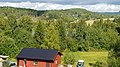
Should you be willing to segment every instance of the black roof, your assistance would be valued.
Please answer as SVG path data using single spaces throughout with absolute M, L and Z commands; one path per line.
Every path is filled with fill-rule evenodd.
M 21 52 L 18 54 L 17 59 L 33 59 L 45 61 L 54 61 L 54 59 L 55 59 L 57 54 L 60 53 L 58 54 L 63 55 L 57 50 L 50 49 L 46 49 L 32 48 L 23 48 Z

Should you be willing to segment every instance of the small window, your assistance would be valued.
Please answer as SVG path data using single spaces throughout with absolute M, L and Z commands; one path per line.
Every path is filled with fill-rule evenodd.
M 38 61 L 35 60 L 34 63 L 35 66 L 38 65 Z

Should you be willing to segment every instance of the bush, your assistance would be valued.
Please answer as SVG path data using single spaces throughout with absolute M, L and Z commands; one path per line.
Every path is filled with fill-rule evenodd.
M 64 60 L 63 58 L 65 64 L 74 64 L 75 62 L 75 58 L 74 54 L 70 53 L 66 53 L 64 56 Z
M 93 67 L 107 67 L 107 64 L 103 63 L 104 62 L 97 61 L 94 65 L 93 63 Z

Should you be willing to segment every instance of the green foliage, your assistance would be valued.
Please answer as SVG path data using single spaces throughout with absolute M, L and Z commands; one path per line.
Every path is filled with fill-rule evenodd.
M 66 49 L 67 49 L 66 40 L 66 31 L 65 24 L 63 20 L 58 20 L 56 23 L 56 27 L 58 28 L 59 36 L 60 48 L 62 51 Z
M 59 40 L 59 34 L 57 29 L 55 29 L 54 24 L 55 23 L 51 22 L 50 23 L 49 22 L 46 30 L 45 41 L 45 46 L 50 49 L 60 49 Z
M 64 56 L 64 63 L 67 64 L 72 64 L 72 66 L 75 62 L 75 58 L 74 54 L 67 52 Z
M 112 21 L 118 23 L 120 26 L 120 17 L 117 17 Z
M 27 31 L 32 32 L 33 24 L 32 18 L 28 16 L 22 16 L 18 21 L 18 26 L 21 28 L 25 29 Z
M 4 64 L 3 67 L 10 67 L 9 62 L 8 64 L 5 60 L 3 63 Z
M 115 24 L 109 19 L 111 16 L 114 17 L 119 17 L 114 15 L 108 15 L 100 14 L 93 12 L 88 11 L 83 9 L 76 9 L 58 10 L 54 10 L 40 11 L 29 9 L 16 8 L 8 7 L 1 7 L 0 10 L 0 47 L 2 51 L 0 54 L 3 54 L 11 56 L 9 57 L 14 57 L 19 53 L 22 48 L 32 47 L 39 48 L 55 49 L 59 49 L 60 51 L 69 50 L 74 52 L 79 51 L 88 51 L 96 49 L 104 49 L 108 50 L 108 49 L 111 44 L 115 44 L 119 36 L 119 34 L 118 36 L 119 30 L 116 31 L 116 27 L 119 27 L 118 19 Z M 89 24 L 93 21 L 94 21 L 93 24 Z M 85 22 L 87 21 L 90 21 L 90 23 Z
M 43 22 L 39 21 L 38 20 L 38 25 L 35 31 L 34 37 L 36 45 L 37 43 L 40 48 L 40 45 L 43 45 L 45 44 L 45 27 L 43 26 L 45 26 Z M 42 47 L 43 46 L 41 46 L 41 47 Z
M 102 62 L 97 61 L 93 66 L 94 67 L 107 67 L 107 65 L 106 65 Z
M 2 33 L 8 30 L 9 30 L 10 26 L 8 22 L 7 23 L 7 18 L 0 17 L 0 32 L 2 32 Z
M 117 44 L 111 45 L 110 49 L 111 47 L 111 51 L 109 52 L 108 61 L 109 67 L 119 67 L 120 65 L 120 44 L 119 40 L 115 43 Z
M 11 57 L 15 57 L 17 48 L 16 47 L 15 43 L 13 39 L 2 34 L 0 34 L 0 54 L 3 55 L 9 55 Z M 9 50 L 8 51 L 8 49 L 9 49 Z M 12 52 L 12 53 L 11 54 L 11 52 Z
M 21 8 L 7 7 L 0 7 L 0 12 L 1 14 L 0 15 L 5 16 L 14 15 L 18 18 L 21 18 L 19 17 L 27 15 L 32 16 L 36 16 L 40 14 L 37 14 L 38 12 L 41 13 L 39 11 L 37 12 L 36 10 L 30 9 Z
M 93 52 L 95 51 L 89 52 L 78 52 L 80 51 L 76 52 L 71 52 L 65 51 L 64 53 L 63 51 L 63 56 L 62 61 L 64 64 L 64 57 L 66 56 L 67 58 L 66 54 L 70 53 L 73 54 L 75 60 L 75 64 L 74 62 L 73 67 L 76 67 L 76 65 L 79 59 L 80 60 L 84 60 L 85 67 L 93 67 L 93 66 L 97 61 L 101 63 L 102 63 L 102 65 L 103 67 L 107 67 L 108 65 L 107 64 L 107 60 L 108 52 L 107 51 L 105 52 L 106 51 L 102 52 Z
M 120 65 L 120 59 L 116 59 L 115 57 L 109 57 L 108 62 L 108 67 L 119 67 Z

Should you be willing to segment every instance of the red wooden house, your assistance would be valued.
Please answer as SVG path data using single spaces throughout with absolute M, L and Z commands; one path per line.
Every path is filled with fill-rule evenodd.
M 58 66 L 61 62 L 61 55 L 62 55 L 58 50 L 46 49 L 31 48 L 26 48 L 22 49 L 22 51 L 18 54 L 17 59 L 17 67 L 58 67 Z

